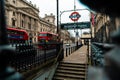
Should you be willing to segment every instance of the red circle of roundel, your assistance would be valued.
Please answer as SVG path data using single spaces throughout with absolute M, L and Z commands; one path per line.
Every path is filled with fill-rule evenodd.
M 73 21 L 78 21 L 78 20 L 81 16 L 78 12 L 75 12 L 71 13 L 72 14 L 68 17 Z

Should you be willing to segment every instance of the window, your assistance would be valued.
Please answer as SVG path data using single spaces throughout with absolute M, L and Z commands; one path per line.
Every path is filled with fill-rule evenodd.
M 12 26 L 15 26 L 15 21 L 12 17 Z
M 15 16 L 15 12 L 13 12 L 13 16 Z
M 28 29 L 31 29 L 31 25 L 32 24 L 28 23 Z
M 41 34 L 43 33 L 39 34 L 39 36 L 47 36 L 47 34 Z
M 24 25 L 24 21 L 22 19 L 22 28 Z
M 36 38 L 34 38 L 35 43 L 36 42 Z
M 36 27 L 34 25 L 34 30 L 36 30 Z
M 17 1 L 13 0 L 14 5 L 16 2 Z
M 31 33 L 28 34 L 30 35 L 28 36 L 33 37 L 33 34 Z

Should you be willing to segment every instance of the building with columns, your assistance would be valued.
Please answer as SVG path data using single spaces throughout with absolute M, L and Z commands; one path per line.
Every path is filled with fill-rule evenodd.
M 52 13 L 49 15 L 45 14 L 45 17 L 43 18 L 39 18 L 39 22 L 40 26 L 39 24 L 40 28 L 40 32 L 45 32 L 43 31 L 54 33 L 56 33 L 56 29 L 57 27 L 55 25 L 55 15 L 52 14 Z
M 6 15 L 7 27 L 17 28 L 26 30 L 28 33 L 29 37 L 29 41 L 33 43 L 36 43 L 38 41 L 37 38 L 38 33 L 41 32 L 45 31 L 47 32 L 56 33 L 57 27 L 56 25 L 55 27 L 55 15 L 52 14 L 52 13 L 49 15 L 45 14 L 45 17 L 43 18 L 42 19 L 39 15 L 40 10 L 39 12 L 39 8 L 36 7 L 36 5 L 33 5 L 32 2 L 28 2 L 27 0 L 5 0 L 5 11 Z M 66 34 L 68 35 L 67 33 L 63 33 L 66 35 Z M 70 34 L 69 35 L 70 37 Z
M 72 43 L 71 36 L 70 38 L 70 33 L 66 30 L 61 30 L 61 35 L 60 33 L 61 41 L 63 41 L 63 43 Z
M 120 27 L 120 19 L 119 18 L 111 17 L 107 15 L 99 13 L 97 13 L 95 19 L 96 21 L 94 27 L 94 35 L 95 33 L 94 37 L 95 35 L 94 40 L 95 41 L 102 43 L 112 43 L 113 42 L 111 38 L 111 34 L 115 31 Z
M 30 2 L 28 2 L 25 0 L 5 0 L 5 4 L 6 4 L 5 8 L 7 25 L 9 27 L 15 28 L 24 29 L 28 32 L 29 36 L 29 40 L 33 42 L 36 42 L 37 41 L 37 37 L 36 37 L 38 32 L 37 30 L 39 26 L 38 27 L 39 19 L 39 14 L 38 16 L 39 12 L 39 8 L 38 8 Z

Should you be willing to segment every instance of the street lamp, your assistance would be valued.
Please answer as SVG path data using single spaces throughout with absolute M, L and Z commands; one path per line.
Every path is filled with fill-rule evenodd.
M 57 4 L 57 32 L 59 35 L 59 0 L 56 0 Z

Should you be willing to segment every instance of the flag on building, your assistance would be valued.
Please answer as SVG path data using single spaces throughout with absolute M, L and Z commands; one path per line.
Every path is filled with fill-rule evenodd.
M 92 11 L 91 14 L 91 22 L 94 27 L 95 21 L 95 15 Z

